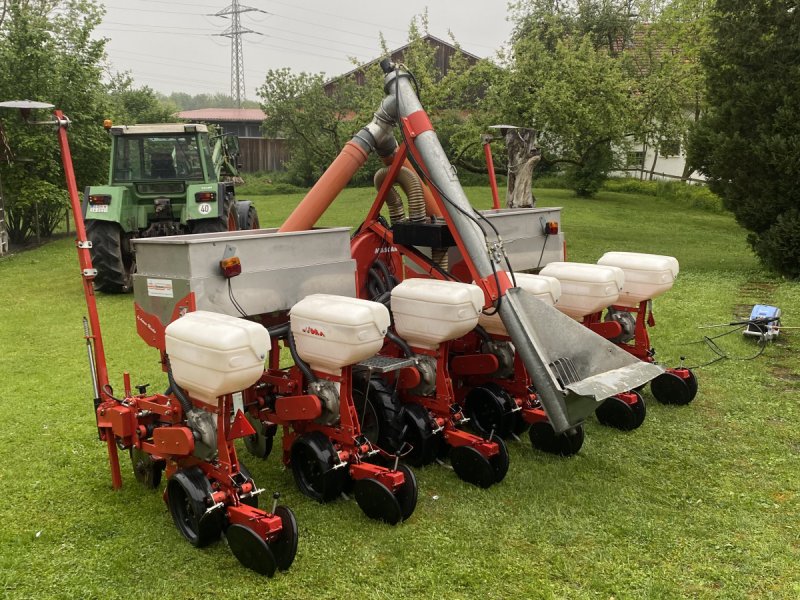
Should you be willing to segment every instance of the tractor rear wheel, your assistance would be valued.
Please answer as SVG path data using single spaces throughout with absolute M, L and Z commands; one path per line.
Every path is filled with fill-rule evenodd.
M 237 231 L 239 228 L 238 215 L 232 199 L 227 197 L 223 202 L 222 210 L 219 216 L 207 219 L 200 219 L 191 221 L 190 229 L 193 234 L 208 233 L 216 233 L 230 231 Z
M 399 451 L 403 443 L 404 421 L 404 409 L 395 394 L 394 396 L 381 379 L 374 377 L 367 382 L 355 379 L 353 389 L 353 399 L 360 423 L 361 431 L 371 443 L 388 452 L 394 453 Z
M 130 239 L 118 223 L 109 221 L 89 220 L 85 222 L 87 237 L 92 245 L 90 252 L 93 266 L 97 271 L 94 280 L 94 286 L 95 290 L 106 293 L 126 293 L 132 291 L 132 275 L 135 271 L 135 258 L 130 248 Z

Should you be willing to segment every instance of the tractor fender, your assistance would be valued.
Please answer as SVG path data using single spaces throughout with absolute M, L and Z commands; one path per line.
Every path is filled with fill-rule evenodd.
M 115 222 L 120 224 L 125 232 L 136 230 L 135 215 L 129 199 L 128 189 L 118 186 L 90 186 L 85 189 L 82 205 L 82 209 L 84 221 L 93 220 Z M 89 199 L 92 195 L 105 196 L 109 199 L 104 203 L 89 204 Z
M 182 211 L 181 220 L 184 223 L 197 219 L 206 219 L 218 217 L 221 213 L 227 189 L 223 183 L 199 183 L 188 185 L 186 189 L 186 201 Z M 215 192 L 216 196 L 214 202 L 198 202 L 195 195 L 201 192 Z

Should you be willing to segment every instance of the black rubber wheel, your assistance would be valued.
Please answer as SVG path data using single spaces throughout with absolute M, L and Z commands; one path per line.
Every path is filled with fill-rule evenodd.
M 393 525 L 399 523 L 402 519 L 402 511 L 399 501 L 389 488 L 376 479 L 370 478 L 356 480 L 354 484 L 354 493 L 356 501 L 363 512 L 370 518 Z
M 230 526 L 226 532 L 226 539 L 231 550 L 242 565 L 262 575 L 269 577 L 273 576 L 277 566 L 277 560 L 267 542 L 257 533 L 248 527 L 239 524 L 235 524 Z
M 675 374 L 670 372 L 665 372 L 652 380 L 650 384 L 651 392 L 657 401 L 663 404 L 678 405 L 685 405 L 690 403 L 692 399 L 692 395 L 690 386 L 686 380 Z
M 516 404 L 506 391 L 496 384 L 490 383 L 489 384 L 473 388 L 466 396 L 464 407 L 465 413 L 474 429 L 479 433 L 488 435 L 491 431 L 504 438 L 510 437 L 514 433 L 516 412 L 512 412 Z
M 282 571 L 288 570 L 293 562 L 297 552 L 299 531 L 296 519 L 293 512 L 286 506 L 281 505 L 276 507 L 274 515 L 280 517 L 282 524 L 282 530 L 280 536 L 274 541 L 269 543 L 270 548 L 274 554 L 277 564 L 278 569 Z
M 236 204 L 236 208 L 238 220 L 238 226 L 240 230 L 255 230 L 260 228 L 259 220 L 256 207 L 249 201 L 239 200 Z
M 582 424 L 576 426 L 570 430 L 556 434 L 551 424 L 545 421 L 541 421 L 532 424 L 529 430 L 529 438 L 533 448 L 545 452 L 566 457 L 571 456 L 577 453 L 583 445 L 584 437 L 584 429 Z
M 361 431 L 372 444 L 390 453 L 399 452 L 403 443 L 404 421 L 404 409 L 396 394 L 393 395 L 381 379 L 374 377 L 367 383 L 362 379 L 354 379 L 353 392 L 353 399 L 360 423 Z
M 217 217 L 206 219 L 198 219 L 190 222 L 190 229 L 193 234 L 215 233 L 229 231 L 237 231 L 239 228 L 239 220 L 232 198 L 226 198 L 223 202 L 221 214 Z
M 253 490 L 257 489 L 256 485 L 250 472 L 248 468 L 239 460 L 239 471 L 244 478 L 251 483 Z M 249 496 L 245 498 L 240 498 L 240 501 L 244 504 L 254 508 L 258 508 L 259 502 L 259 495 Z
M 402 518 L 403 521 L 407 520 L 413 513 L 416 507 L 418 499 L 418 484 L 414 473 L 411 468 L 403 464 L 399 464 L 397 470 L 403 473 L 405 482 L 397 491 L 395 495 L 401 508 Z
M 208 501 L 212 493 L 211 485 L 201 469 L 196 466 L 176 472 L 169 480 L 167 486 L 167 504 L 175 525 L 182 535 L 195 547 L 203 547 L 219 539 L 223 529 L 225 512 L 221 508 L 207 513 Z
M 336 452 L 330 440 L 320 432 L 312 432 L 303 435 L 296 439 L 291 448 L 291 466 L 298 489 L 305 495 L 319 502 L 329 502 L 337 498 L 342 492 L 348 476 L 348 468 L 332 468 L 336 463 Z
M 404 460 L 413 466 L 420 467 L 431 463 L 439 456 L 440 448 L 443 444 L 442 437 L 433 433 L 432 421 L 428 412 L 424 407 L 413 404 L 407 404 L 404 411 L 406 427 L 405 432 L 405 441 L 413 448 L 404 456 Z
M 245 447 L 250 454 L 261 459 L 266 459 L 269 455 L 273 447 L 274 436 L 274 432 L 269 431 L 267 426 L 262 422 L 248 413 L 245 417 L 256 432 L 254 435 L 244 436 L 244 443 Z
M 697 379 L 695 375 L 691 369 L 687 369 L 689 376 L 685 381 L 690 391 L 690 402 L 696 397 L 698 390 L 698 383 Z
M 136 269 L 135 257 L 130 247 L 130 236 L 124 232 L 119 224 L 115 222 L 95 220 L 87 220 L 86 225 L 87 238 L 92 244 L 90 251 L 93 266 L 97 271 L 94 281 L 94 289 L 100 292 L 109 293 L 126 293 L 132 291 L 132 276 Z
M 131 447 L 129 453 L 135 478 L 140 484 L 149 489 L 155 489 L 159 487 L 163 471 L 165 467 L 165 461 L 161 460 L 154 460 L 151 455 L 135 447 Z
M 496 435 L 491 437 L 491 441 L 497 443 L 499 447 L 499 451 L 498 454 L 489 458 L 489 462 L 494 470 L 495 476 L 495 482 L 498 483 L 504 479 L 509 469 L 510 460 L 507 448 L 504 440 Z
M 475 448 L 471 446 L 460 446 L 451 448 L 450 455 L 450 461 L 454 471 L 458 477 L 464 481 L 485 489 L 491 487 L 496 481 L 496 471 L 490 460 L 485 457 Z
M 646 418 L 646 405 L 642 396 L 639 392 L 635 392 L 637 396 L 637 400 L 631 407 L 633 410 L 636 417 L 636 421 L 634 429 L 640 427 L 644 422 Z
M 630 431 L 637 428 L 641 423 L 633 407 L 620 398 L 615 396 L 611 396 L 604 401 L 595 411 L 598 421 L 603 425 L 625 431 Z

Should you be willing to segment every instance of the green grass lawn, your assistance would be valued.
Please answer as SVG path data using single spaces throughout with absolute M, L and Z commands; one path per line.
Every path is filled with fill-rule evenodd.
M 174 527 L 160 494 L 139 487 L 123 459 L 124 489 L 112 492 L 104 446 L 96 438 L 81 318 L 85 311 L 73 240 L 63 239 L 0 261 L 0 490 L 0 595 L 12 598 L 437 598 L 800 598 L 800 363 L 797 331 L 787 330 L 754 361 L 727 360 L 697 371 L 701 391 L 688 407 L 659 406 L 647 392 L 648 418 L 639 430 L 624 434 L 588 421 L 584 447 L 578 456 L 562 459 L 532 451 L 527 441 L 510 443 L 511 468 L 505 481 L 485 491 L 466 484 L 438 464 L 416 470 L 421 495 L 411 520 L 393 529 L 366 519 L 353 500 L 320 505 L 300 495 L 275 454 L 263 462 L 243 455 L 259 486 L 282 492 L 284 502 L 296 512 L 300 527 L 300 549 L 291 570 L 268 581 L 240 567 L 223 542 L 198 551 L 185 542 Z M 763 272 L 745 245 L 745 234 L 728 215 L 673 208 L 662 200 L 608 192 L 583 201 L 562 190 L 536 190 L 540 205 L 561 206 L 570 260 L 594 262 L 604 251 L 621 250 L 668 254 L 678 257 L 682 270 L 674 288 L 654 302 L 657 326 L 652 331 L 659 358 L 674 366 L 685 355 L 687 365 L 707 362 L 713 355 L 697 340 L 718 330 L 700 330 L 697 326 L 728 322 L 746 305 L 765 303 L 782 307 L 785 325 L 798 325 L 800 284 L 783 281 Z M 131 296 L 98 296 L 112 382 L 119 389 L 125 369 L 135 382 L 166 388 L 156 353 L 136 337 Z M 345 192 L 321 222 L 325 225 L 357 225 L 374 193 L 363 189 Z M 294 195 L 255 198 L 263 227 L 278 225 L 301 197 Z M 733 358 L 752 355 L 756 345 L 737 333 L 718 341 Z M 489 189 L 469 188 L 467 192 L 477 206 L 489 206 Z

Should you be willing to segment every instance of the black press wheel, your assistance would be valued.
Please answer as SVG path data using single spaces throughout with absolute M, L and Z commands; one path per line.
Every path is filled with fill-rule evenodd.
M 354 380 L 353 388 L 353 400 L 360 423 L 361 431 L 371 443 L 390 453 L 399 452 L 403 443 L 404 419 L 404 409 L 396 394 L 393 394 L 380 378 L 374 377 L 367 382 L 364 378 Z
M 405 433 L 405 441 L 413 448 L 404 456 L 404 460 L 413 466 L 417 467 L 429 464 L 437 458 L 443 443 L 442 436 L 433 433 L 432 419 L 424 407 L 413 404 L 409 404 L 404 407 L 405 422 L 406 426 Z
M 576 454 L 582 446 L 584 439 L 584 429 L 582 424 L 577 425 L 571 429 L 556 435 L 551 423 L 545 421 L 541 421 L 532 424 L 529 430 L 529 438 L 533 448 L 545 452 L 566 457 Z
M 174 522 L 179 531 L 193 546 L 202 547 L 219 539 L 223 528 L 225 511 L 221 509 L 207 512 L 212 491 L 209 481 L 198 466 L 176 472 L 169 480 L 167 486 L 167 499 L 168 507 Z
M 129 451 L 131 461 L 134 475 L 137 481 L 145 487 L 149 489 L 154 489 L 158 488 L 160 483 L 165 464 L 164 460 L 154 460 L 152 455 L 132 446 Z
M 492 463 L 478 450 L 471 446 L 466 445 L 451 448 L 450 453 L 450 461 L 454 471 L 459 478 L 467 482 L 482 488 L 488 488 L 496 482 L 496 470 Z
M 638 392 L 633 392 L 637 395 L 637 400 L 634 404 L 630 404 L 621 398 L 614 396 L 608 398 L 596 409 L 595 413 L 600 423 L 606 426 L 615 428 L 624 431 L 631 431 L 637 428 L 643 423 L 645 414 L 644 402 Z
M 690 403 L 693 397 L 691 388 L 689 383 L 678 375 L 674 373 L 667 371 L 652 380 L 650 384 L 651 391 L 656 400 L 662 404 L 681 405 L 685 405 Z
M 499 448 L 498 454 L 489 458 L 489 461 L 495 473 L 495 482 L 499 482 L 503 480 L 508 472 L 510 461 L 508 451 L 505 443 L 499 436 L 493 435 L 491 441 L 497 444 Z
M 639 392 L 635 392 L 637 397 L 636 402 L 630 406 L 633 410 L 636 417 L 636 422 L 634 428 L 638 428 L 644 423 L 646 416 L 646 405 L 642 396 Z
M 277 566 L 277 560 L 269 544 L 254 530 L 241 524 L 233 524 L 226 531 L 226 539 L 231 550 L 242 565 L 262 575 L 269 577 L 273 576 Z
M 126 293 L 132 291 L 132 276 L 135 271 L 135 258 L 130 246 L 130 236 L 124 232 L 118 223 L 91 219 L 86 221 L 86 231 L 88 240 L 93 244 L 90 251 L 93 266 L 97 271 L 94 281 L 94 290 L 105 293 Z
M 414 473 L 411 468 L 403 464 L 399 464 L 397 470 L 403 473 L 404 477 L 404 483 L 397 491 L 395 495 L 400 506 L 403 521 L 407 520 L 413 513 L 416 507 L 418 499 L 418 484 Z
M 508 393 L 497 384 L 489 383 L 489 384 L 473 388 L 467 395 L 465 401 L 465 414 L 471 421 L 472 426 L 480 433 L 487 434 L 494 432 L 504 438 L 510 437 L 514 432 L 516 423 L 515 403 Z
M 685 380 L 690 391 L 690 402 L 694 399 L 698 391 L 698 383 L 697 379 L 695 375 L 691 369 L 687 369 L 688 373 L 688 378 Z
M 402 521 L 402 509 L 397 498 L 388 487 L 376 479 L 372 478 L 366 478 L 355 481 L 354 488 L 355 499 L 367 517 L 394 525 Z
M 291 466 L 298 489 L 307 496 L 319 502 L 329 502 L 337 498 L 342 493 L 348 476 L 348 468 L 333 468 L 338 462 L 335 450 L 330 440 L 320 432 L 313 432 L 300 436 L 291 446 Z
M 281 519 L 282 529 L 279 537 L 268 544 L 275 557 L 278 569 L 282 571 L 288 570 L 296 556 L 298 544 L 298 535 L 299 535 L 297 522 L 293 512 L 286 506 L 280 505 L 276 507 L 274 514 Z

